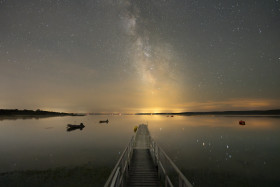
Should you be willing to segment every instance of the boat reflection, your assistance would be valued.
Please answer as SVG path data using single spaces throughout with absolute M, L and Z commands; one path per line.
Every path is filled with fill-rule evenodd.
M 108 119 L 106 120 L 100 120 L 99 123 L 107 123 L 108 125 L 109 121 Z
M 67 130 L 68 132 L 79 129 L 82 130 L 84 129 L 82 128 L 86 127 L 82 124 L 84 123 L 79 124 L 81 125 L 74 125 L 68 124 L 67 126 Z

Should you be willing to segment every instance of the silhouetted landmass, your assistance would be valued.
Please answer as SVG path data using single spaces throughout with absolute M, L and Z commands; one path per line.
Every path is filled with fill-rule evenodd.
M 274 110 L 260 110 L 242 111 L 222 111 L 204 112 L 191 112 L 173 113 L 137 113 L 134 115 L 280 115 L 280 109 L 276 109 Z
M 102 112 L 104 113 L 87 113 L 90 115 L 134 115 L 134 113 L 116 113 L 112 112 L 114 113 Z
M 0 109 L 0 116 L 83 116 L 83 114 L 68 113 L 58 112 L 48 111 L 44 111 L 39 109 L 35 111 L 31 110 L 25 110 L 27 109 L 22 110 L 14 109 Z

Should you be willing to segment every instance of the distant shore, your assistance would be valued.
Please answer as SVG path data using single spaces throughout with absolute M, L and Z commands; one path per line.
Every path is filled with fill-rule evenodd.
M 28 110 L 8 109 L 0 109 L 0 117 L 5 117 L 9 118 L 10 117 L 27 118 L 35 118 L 46 117 L 63 116 L 84 116 L 84 114 L 70 113 L 58 112 L 48 111 L 44 111 L 39 109 L 35 111 L 33 110 Z
M 137 113 L 134 115 L 164 115 L 168 116 L 173 115 L 184 115 L 188 116 L 199 115 L 227 115 L 231 116 L 238 115 L 248 115 L 256 116 L 265 115 L 272 116 L 270 115 L 276 116 L 280 115 L 280 109 L 277 109 L 273 110 L 258 110 L 240 111 L 221 111 L 203 112 L 191 112 L 173 113 Z

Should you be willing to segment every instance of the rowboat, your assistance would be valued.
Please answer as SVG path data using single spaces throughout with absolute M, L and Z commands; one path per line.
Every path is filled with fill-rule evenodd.
M 80 125 L 76 125 L 68 124 L 67 127 L 70 128 L 81 128 L 86 127 L 82 124 L 84 123 L 80 123 Z

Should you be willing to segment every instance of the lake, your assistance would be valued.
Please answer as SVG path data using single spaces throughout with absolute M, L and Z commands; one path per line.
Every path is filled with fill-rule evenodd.
M 280 117 L 236 116 L 177 116 L 171 117 L 155 115 L 127 115 L 113 116 L 91 115 L 87 116 L 53 117 L 34 119 L 0 119 L 0 186 L 28 186 L 32 185 L 49 186 L 103 186 L 113 167 L 132 136 L 134 136 L 133 127 L 142 123 L 147 123 L 152 136 L 181 170 L 194 186 L 280 186 L 279 176 L 280 156 Z M 79 124 L 83 122 L 86 127 L 82 130 L 76 130 L 68 132 L 66 128 L 66 124 Z M 246 121 L 246 125 L 242 126 L 238 124 L 239 119 Z M 98 120 L 105 120 L 109 118 L 109 123 L 100 124 Z

